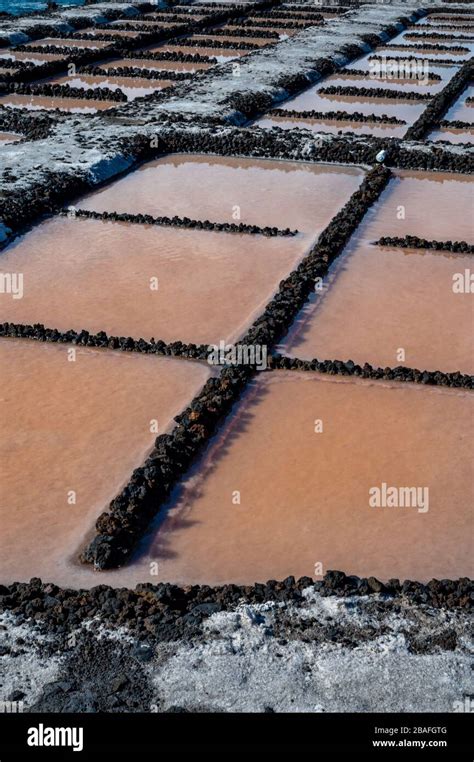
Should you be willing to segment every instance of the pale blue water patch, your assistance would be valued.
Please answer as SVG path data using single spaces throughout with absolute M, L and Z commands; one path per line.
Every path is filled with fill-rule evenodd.
M 0 0 L 0 12 L 9 13 L 14 15 L 18 15 L 38 11 L 43 11 L 47 9 L 47 2 L 43 0 Z M 55 0 L 58 6 L 77 6 L 84 5 L 84 0 Z

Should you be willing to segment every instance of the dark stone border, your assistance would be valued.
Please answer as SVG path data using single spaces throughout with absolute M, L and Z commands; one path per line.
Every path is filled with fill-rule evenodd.
M 179 48 L 194 47 L 200 47 L 222 49 L 229 49 L 255 51 L 264 48 L 256 43 L 242 42 L 234 42 L 230 40 L 223 41 L 210 38 L 199 39 L 198 40 L 191 37 L 181 40 L 174 38 L 169 40 L 167 45 Z
M 336 360 L 319 360 L 315 358 L 311 360 L 305 360 L 274 354 L 268 360 L 269 370 L 275 370 L 313 372 L 329 375 L 346 376 L 353 376 L 365 379 L 398 382 L 467 389 L 474 389 L 474 376 L 467 374 L 463 374 L 459 371 L 451 372 L 421 370 L 405 366 L 388 367 L 384 368 L 375 367 L 368 363 L 362 365 L 355 363 L 351 360 L 346 361 Z
M 374 577 L 364 578 L 349 576 L 340 571 L 328 571 L 322 580 L 316 581 L 309 577 L 295 579 L 292 575 L 281 581 L 271 580 L 251 585 L 229 584 L 217 587 L 205 585 L 191 585 L 184 587 L 168 583 L 144 583 L 136 585 L 135 589 L 115 588 L 100 584 L 90 589 L 67 589 L 34 577 L 28 582 L 15 582 L 9 585 L 0 585 L 0 609 L 45 625 L 52 631 L 64 632 L 89 618 L 100 615 L 101 621 L 111 626 L 125 626 L 142 640 L 157 637 L 164 641 L 182 640 L 185 634 L 197 633 L 203 621 L 216 612 L 233 610 L 243 601 L 248 604 L 259 604 L 267 602 L 302 604 L 306 601 L 302 594 L 305 589 L 312 589 L 325 597 L 379 596 L 381 601 L 395 599 L 417 605 L 423 604 L 436 609 L 468 609 L 472 604 L 474 582 L 468 578 L 432 580 L 426 584 L 409 580 L 390 579 L 384 583 Z
M 435 43 L 431 44 L 420 44 L 406 45 L 402 43 L 394 43 L 393 48 L 396 49 L 405 49 L 413 51 L 418 51 L 420 52 L 425 51 L 436 50 L 440 51 L 449 52 L 470 53 L 469 48 L 462 46 L 449 46 Z
M 459 120 L 444 120 L 446 119 L 440 121 L 439 126 L 445 128 L 457 129 L 464 130 L 472 130 L 474 127 L 474 122 L 467 122 Z
M 165 70 L 143 69 L 136 67 L 115 67 L 106 69 L 100 66 L 89 65 L 89 66 L 80 67 L 77 71 L 78 75 L 102 76 L 107 77 L 121 77 L 135 79 L 139 78 L 150 80 L 186 81 L 194 77 L 195 73 L 189 72 L 177 72 L 173 70 Z
M 191 153 L 235 157 L 281 159 L 298 162 L 321 163 L 334 163 L 352 165 L 372 165 L 379 150 L 387 150 L 386 162 L 389 166 L 405 169 L 417 169 L 455 172 L 466 174 L 474 171 L 474 157 L 467 152 L 456 152 L 435 143 L 430 144 L 430 148 L 406 145 L 396 138 L 353 137 L 332 135 L 319 143 L 317 135 L 305 129 L 286 130 L 276 127 L 271 129 L 230 127 L 214 130 L 207 119 L 199 131 L 186 129 L 188 122 L 175 119 L 169 124 L 165 113 L 161 120 L 157 120 L 156 149 L 150 146 L 150 137 L 139 133 L 134 139 L 124 139 L 117 142 L 117 151 L 127 157 L 133 157 L 135 166 L 141 161 L 153 160 L 159 156 L 171 153 Z M 0 216 L 6 226 L 18 234 L 41 215 L 55 213 L 58 207 L 98 186 L 81 177 L 51 172 L 47 181 L 34 185 L 18 194 L 12 194 L 0 200 Z M 49 125 L 55 124 L 49 112 L 33 116 L 17 109 L 0 109 L 0 123 L 5 112 L 5 125 L 26 124 L 30 119 L 33 126 L 30 137 L 44 137 L 46 128 L 39 120 Z
M 39 114 L 30 112 L 25 113 L 26 110 L 0 107 L 0 126 L 2 130 L 17 133 L 23 138 L 31 140 L 46 138 L 50 131 L 52 126 L 56 123 L 56 119 L 45 112 Z
M 398 125 L 405 125 L 406 121 L 393 116 L 371 114 L 367 115 L 360 112 L 333 111 L 325 112 L 320 112 L 313 110 L 301 111 L 279 108 L 275 108 L 266 112 L 266 116 L 273 117 L 322 120 L 335 121 L 347 121 L 365 123 L 365 122 Z
M 190 63 L 202 63 L 217 64 L 217 58 L 206 56 L 196 53 L 194 54 L 190 53 L 186 54 L 179 51 L 164 51 L 161 53 L 149 51 L 132 50 L 123 52 L 122 57 L 125 58 L 135 58 L 139 60 L 166 61 Z
M 435 23 L 437 24 L 423 26 L 427 29 L 442 30 L 446 30 L 447 32 L 454 31 L 470 31 L 474 32 L 474 25 L 452 24 L 443 24 Z M 417 26 L 414 23 L 413 27 Z
M 155 217 L 148 214 L 140 214 L 120 213 L 115 211 L 109 212 L 99 212 L 80 209 L 63 210 L 59 213 L 65 216 L 110 221 L 126 222 L 133 224 L 140 224 L 193 229 L 195 230 L 214 231 L 239 234 L 262 235 L 266 237 L 292 237 L 298 234 L 299 230 L 281 229 L 276 227 L 252 225 L 242 223 L 214 222 L 207 220 L 199 220 L 183 217 L 175 216 L 171 218 L 166 216 Z
M 366 70 L 352 68 L 347 70 L 343 69 L 339 73 L 345 77 L 366 78 L 370 78 L 370 72 Z M 442 80 L 441 76 L 433 72 L 424 73 L 423 79 L 427 79 L 434 82 Z M 417 82 L 416 78 L 408 77 L 398 77 L 394 76 L 393 81 L 408 81 L 413 79 Z M 374 81 L 378 79 L 382 81 L 384 78 L 381 76 L 373 76 Z M 423 59 L 409 59 L 412 63 Z M 377 56 L 371 56 L 370 60 L 377 59 Z M 408 59 L 401 59 L 406 62 Z M 384 59 L 380 58 L 378 60 L 382 61 Z
M 209 353 L 208 345 L 198 345 L 191 343 L 184 343 L 180 341 L 166 342 L 152 338 L 148 341 L 141 338 L 109 336 L 106 332 L 100 331 L 95 334 L 85 330 L 77 331 L 73 330 L 63 331 L 46 327 L 42 324 L 21 324 L 5 322 L 0 325 L 0 338 L 27 339 L 45 343 L 57 343 L 108 349 L 145 354 L 153 354 L 161 356 L 178 357 L 195 360 L 207 360 Z
M 246 29 L 245 28 L 234 30 L 235 29 L 226 30 L 225 27 L 216 29 L 208 27 L 199 32 L 199 34 L 208 34 L 214 38 L 223 36 L 228 37 L 238 37 L 236 38 L 245 37 L 267 39 L 272 40 L 276 42 L 280 40 L 280 36 L 277 32 L 260 30 Z
M 437 127 L 440 121 L 449 108 L 459 97 L 469 84 L 472 79 L 474 71 L 474 57 L 465 62 L 439 93 L 433 95 L 431 101 L 423 112 L 408 130 L 405 135 L 404 140 L 421 140 Z
M 5 86 L 3 94 L 8 93 L 21 95 L 44 96 L 54 98 L 70 98 L 84 100 L 108 101 L 121 102 L 128 102 L 127 96 L 119 89 L 111 89 L 107 87 L 87 88 L 73 87 L 67 84 L 24 84 L 12 83 Z
M 241 22 L 241 26 L 244 30 L 256 28 L 281 29 L 293 29 L 297 31 L 305 29 L 309 26 L 317 25 L 317 26 L 325 24 L 322 16 L 320 22 L 310 20 L 300 23 L 293 19 L 289 19 L 285 23 L 284 19 L 278 20 L 273 20 L 270 18 L 264 21 L 258 21 L 251 18 L 245 20 Z
M 327 95 L 356 96 L 378 98 L 385 98 L 405 100 L 428 101 L 434 97 L 431 94 L 414 91 L 407 92 L 399 90 L 395 90 L 387 88 L 371 88 L 351 86 L 327 86 L 319 89 L 317 93 Z
M 173 488 L 182 478 L 192 463 L 196 460 L 257 371 L 252 366 L 237 366 L 223 369 L 218 379 L 212 378 L 184 412 L 175 418 L 177 425 L 171 434 L 157 437 L 153 451 L 142 466 L 135 470 L 125 488 L 111 503 L 108 511 L 101 514 L 96 523 L 97 534 L 81 555 L 81 560 L 100 569 L 117 567 L 125 563 L 154 516 L 167 501 Z M 240 343 L 265 345 L 271 348 L 287 331 L 314 287 L 315 278 L 325 274 L 332 262 L 340 253 L 369 208 L 379 197 L 392 175 L 388 169 L 378 165 L 367 174 L 359 188 L 321 234 L 316 244 L 291 275 L 281 283 L 277 293 Z
M 420 32 L 415 33 L 410 32 L 405 35 L 404 39 L 437 39 L 447 41 L 474 41 L 474 35 L 455 35 L 445 34 L 437 32 L 430 33 Z
M 24 81 L 30 81 L 42 77 L 63 72 L 67 63 L 73 63 L 77 65 L 85 65 L 100 61 L 106 57 L 125 57 L 136 48 L 140 54 L 139 48 L 144 44 L 164 42 L 174 38 L 176 34 L 190 34 L 209 25 L 209 22 L 220 23 L 240 17 L 243 12 L 243 7 L 221 6 L 218 10 L 216 5 L 216 11 L 209 15 L 203 13 L 203 18 L 197 21 L 190 19 L 187 28 L 181 25 L 177 27 L 171 26 L 146 35 L 146 39 L 142 39 L 143 34 L 136 38 L 128 38 L 118 35 L 116 41 L 109 36 L 105 36 L 105 41 L 109 43 L 108 47 L 99 49 L 70 47 L 58 45 L 49 45 L 45 46 L 24 44 L 15 45 L 15 50 L 27 52 L 51 53 L 63 56 L 61 60 L 51 61 L 27 71 L 23 71 L 21 77 L 15 78 Z M 249 4 L 245 13 L 258 9 L 264 10 L 273 6 L 277 0 L 264 0 L 264 2 Z M 62 33 L 55 29 L 50 36 L 59 39 L 69 39 L 76 40 L 81 38 L 76 31 L 68 33 Z M 103 29 L 104 25 L 88 21 L 83 27 Z M 83 33 L 81 39 L 98 40 L 99 36 Z M 170 57 L 162 60 L 183 60 Z M 110 19 L 121 17 L 121 12 L 117 14 Z M 153 12 L 153 6 L 150 6 L 149 12 Z M 147 58 L 155 58 L 151 55 Z
M 407 235 L 403 237 L 384 236 L 375 242 L 376 245 L 403 248 L 428 249 L 438 251 L 446 251 L 455 253 L 474 254 L 474 246 L 464 241 L 443 241 L 421 239 L 417 236 L 411 235 Z
M 454 65 L 458 66 L 464 62 L 462 62 L 453 58 L 440 60 L 434 59 L 436 58 L 409 56 L 411 57 L 399 56 L 385 56 L 385 59 L 394 60 L 400 60 L 415 64 L 420 62 L 438 66 L 449 65 Z M 377 61 L 384 62 L 384 57 L 377 54 L 368 56 L 368 61 Z

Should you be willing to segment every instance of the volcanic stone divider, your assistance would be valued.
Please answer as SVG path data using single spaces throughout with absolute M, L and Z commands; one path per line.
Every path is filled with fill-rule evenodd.
M 54 98 L 69 98 L 103 101 L 128 102 L 128 99 L 121 89 L 111 89 L 106 87 L 88 88 L 73 87 L 67 84 L 22 84 L 16 82 L 3 85 L 3 89 L 0 88 L 0 94 L 7 92 L 21 95 L 44 96 Z
M 353 68 L 349 69 L 344 69 L 340 72 L 346 77 L 363 78 L 369 78 L 375 80 L 379 79 L 383 79 L 383 77 L 373 76 L 369 71 L 361 69 L 356 69 Z M 441 76 L 433 72 L 429 72 L 425 74 L 424 73 L 423 78 L 427 77 L 426 78 L 431 81 L 441 81 Z M 377 58 L 376 56 L 371 56 L 370 59 L 373 60 Z M 401 78 L 394 76 L 393 79 L 396 80 Z M 414 63 L 418 59 L 412 59 Z M 384 59 L 381 58 L 378 60 L 382 61 Z M 405 79 L 413 79 L 411 78 L 402 78 Z
M 265 19 L 273 19 L 292 20 L 296 21 L 300 20 L 311 24 L 319 22 L 325 22 L 325 18 L 321 13 L 308 10 L 304 15 L 286 9 L 282 10 L 274 10 L 270 11 L 265 14 Z M 262 15 L 255 11 L 254 11 L 248 15 L 249 20 L 253 20 L 254 17 L 258 19 Z
M 427 63 L 434 66 L 453 65 L 459 66 L 461 62 L 457 59 L 452 58 L 440 59 L 425 57 L 410 56 L 408 59 L 404 56 L 381 56 L 377 54 L 368 56 L 368 61 L 378 61 L 382 64 L 385 59 L 394 60 L 400 59 L 402 61 L 410 64 Z
M 152 338 L 148 341 L 141 338 L 109 336 L 106 332 L 100 331 L 94 334 L 85 330 L 77 331 L 72 329 L 65 331 L 46 327 L 42 324 L 21 324 L 6 322 L 0 324 L 0 338 L 26 339 L 46 343 L 56 343 L 108 349 L 145 354 L 150 354 L 197 360 L 207 360 L 209 353 L 209 345 L 205 344 L 184 343 L 180 341 L 166 342 Z
M 188 47 L 200 47 L 222 49 L 227 49 L 246 50 L 250 51 L 259 50 L 263 47 L 255 43 L 226 40 L 220 40 L 212 38 L 197 39 L 189 38 L 180 39 L 178 38 L 174 38 L 168 41 L 168 46 L 174 46 L 183 48 Z
M 427 240 L 411 235 L 406 235 L 405 237 L 383 236 L 374 245 L 405 248 L 427 249 L 437 251 L 447 251 L 455 253 L 474 254 L 474 245 L 470 244 L 465 241 L 447 241 Z
M 432 28 L 437 31 L 442 30 L 446 30 L 446 32 L 457 31 L 470 31 L 474 32 L 474 25 L 442 24 L 438 24 L 434 25 L 428 25 L 424 28 L 428 29 Z
M 60 214 L 64 216 L 92 219 L 116 221 L 121 221 L 133 224 L 141 224 L 192 229 L 240 234 L 262 235 L 266 237 L 291 237 L 297 235 L 298 230 L 283 229 L 268 226 L 250 225 L 242 223 L 214 222 L 207 220 L 199 220 L 178 216 L 170 217 L 164 216 L 156 217 L 146 214 L 139 214 L 121 213 L 114 211 L 99 212 L 91 210 L 75 209 L 60 210 Z
M 21 44 L 15 46 L 15 50 L 26 52 L 52 53 L 64 56 L 68 61 L 60 60 L 47 62 L 47 65 L 36 66 L 33 70 L 24 71 L 15 79 L 23 81 L 29 81 L 63 71 L 66 63 L 73 63 L 77 65 L 85 65 L 94 63 L 106 57 L 124 57 L 132 50 L 144 44 L 141 38 L 125 38 L 120 35 L 116 41 L 107 36 L 105 41 L 110 43 L 107 47 L 98 49 L 48 45 L 31 45 Z M 164 42 L 174 37 L 177 32 L 190 34 L 209 24 L 209 16 L 197 21 L 189 20 L 188 26 L 170 27 L 149 34 L 144 42 Z M 227 21 L 239 16 L 238 9 L 229 5 L 226 9 L 222 8 L 219 13 L 213 14 L 212 19 L 214 23 Z M 270 8 L 275 4 L 275 0 L 267 0 L 249 5 L 249 11 L 255 8 L 265 9 Z M 57 30 L 53 30 L 52 37 L 78 39 L 76 32 L 62 34 Z M 88 38 L 83 35 L 83 39 L 99 39 L 96 35 Z M 94 26 L 88 22 L 87 26 Z M 148 58 L 154 58 L 151 54 Z M 171 58 L 165 60 L 175 60 Z
M 278 33 L 273 31 L 269 31 L 248 29 L 232 29 L 220 28 L 216 29 L 208 27 L 199 32 L 201 34 L 207 34 L 211 37 L 229 36 L 230 37 L 246 37 L 267 39 L 277 41 L 281 38 Z
M 78 69 L 76 73 L 85 75 L 96 76 L 115 77 L 136 79 L 138 78 L 152 80 L 165 80 L 184 81 L 190 79 L 195 75 L 191 72 L 181 72 L 170 70 L 151 70 L 134 67 L 122 66 L 110 68 L 104 68 L 100 66 L 89 65 Z
M 304 23 L 299 23 L 294 20 L 287 20 L 283 19 L 279 20 L 271 20 L 259 21 L 251 19 L 248 19 L 241 22 L 240 23 L 242 30 L 246 31 L 251 28 L 279 29 L 291 29 L 300 30 L 313 25 L 318 25 L 322 22 L 317 22 L 309 20 Z
M 178 120 L 168 124 L 163 114 L 163 125 L 156 130 L 156 148 L 151 148 L 149 135 L 137 134 L 135 138 L 121 140 L 123 155 L 133 156 L 135 166 L 141 161 L 151 160 L 167 153 L 203 153 L 209 155 L 292 160 L 291 161 L 338 163 L 353 165 L 372 165 L 379 150 L 387 150 L 386 163 L 393 167 L 457 172 L 465 174 L 473 172 L 474 158 L 464 151 L 454 151 L 451 147 L 432 144 L 429 150 L 423 145 L 404 143 L 395 138 L 355 137 L 326 135 L 318 136 L 308 130 L 297 129 L 293 130 L 252 128 L 220 127 L 217 131 L 208 124 L 197 131 L 185 123 L 181 126 Z M 47 176 L 47 181 L 31 185 L 20 194 L 11 194 L 0 200 L 0 217 L 13 234 L 0 245 L 5 245 L 41 215 L 55 213 L 59 206 L 96 186 L 84 177 L 51 171 Z M 5 113 L 5 119 L 33 120 L 35 127 L 31 132 L 31 138 L 45 137 L 42 131 L 35 135 L 38 116 L 18 113 L 18 109 L 0 109 L 0 120 Z
M 420 140 L 426 137 L 431 131 L 435 129 L 448 109 L 459 97 L 469 84 L 473 77 L 474 71 L 474 58 L 465 62 L 441 91 L 433 96 L 431 102 L 414 123 L 407 131 L 404 138 L 406 140 Z
M 279 354 L 269 356 L 268 362 L 268 370 L 276 371 L 278 370 L 291 371 L 315 372 L 328 375 L 347 376 L 353 376 L 372 380 L 389 381 L 468 389 L 474 389 L 474 376 L 467 374 L 463 374 L 458 371 L 454 372 L 449 372 L 421 370 L 405 366 L 389 367 L 375 367 L 368 363 L 358 365 L 351 360 L 346 361 L 334 360 L 320 360 L 316 358 L 308 360 L 283 356 Z
M 394 43 L 393 47 L 395 50 L 404 49 L 421 52 L 425 51 L 436 50 L 442 52 L 449 52 L 470 53 L 469 48 L 462 46 L 446 45 L 434 43 L 432 44 L 418 44 L 406 45 L 402 43 Z
M 143 465 L 134 471 L 127 485 L 111 503 L 108 510 L 100 515 L 96 523 L 97 534 L 81 555 L 81 560 L 102 569 L 120 566 L 127 560 L 152 518 L 166 502 L 173 488 L 182 478 L 215 433 L 242 394 L 249 381 L 257 371 L 252 365 L 223 368 L 219 378 L 211 378 L 186 410 L 175 418 L 177 425 L 170 434 L 159 436 L 155 442 L 155 448 Z M 315 278 L 325 274 L 329 266 L 340 253 L 370 207 L 379 197 L 391 175 L 388 169 L 378 165 L 367 174 L 360 187 L 320 235 L 314 247 L 287 279 L 281 282 L 277 293 L 238 345 L 260 344 L 271 348 L 286 332 L 314 288 Z
M 459 35 L 455 35 L 445 34 L 436 32 L 428 33 L 414 32 L 405 34 L 405 39 L 415 40 L 432 39 L 437 39 L 443 41 L 470 41 L 474 40 L 474 36 L 461 34 Z
M 149 51 L 135 51 L 134 50 L 124 52 L 122 56 L 124 58 L 134 58 L 138 60 L 147 60 L 192 63 L 204 63 L 217 64 L 217 58 L 203 55 L 198 53 L 184 53 L 180 51 L 163 51 L 162 53 Z
M 386 164 L 403 169 L 420 169 L 457 172 L 467 174 L 474 172 L 474 159 L 469 153 L 431 146 L 428 151 L 425 145 L 405 144 L 398 138 L 381 138 L 368 135 L 358 136 L 319 134 L 300 128 L 289 130 L 276 127 L 269 129 L 254 127 L 249 128 L 227 127 L 216 131 L 203 126 L 198 136 L 194 130 L 186 130 L 186 123 L 181 130 L 171 130 L 162 136 L 168 153 L 199 153 L 257 158 L 363 165 L 372 165 L 378 152 L 383 149 L 387 151 Z
M 439 124 L 444 128 L 448 128 L 464 130 L 470 130 L 474 128 L 474 122 L 467 122 L 459 120 L 441 120 Z
M 266 116 L 273 117 L 304 119 L 326 120 L 337 121 L 348 121 L 364 123 L 366 122 L 399 125 L 406 125 L 405 121 L 394 116 L 380 115 L 373 114 L 369 115 L 358 112 L 335 111 L 321 112 L 314 110 L 310 110 L 300 111 L 296 110 L 275 108 L 266 112 Z
M 183 587 L 168 583 L 140 583 L 134 589 L 116 588 L 99 584 L 90 589 L 63 588 L 35 577 L 28 582 L 15 582 L 9 585 L 0 585 L 0 610 L 12 612 L 24 620 L 34 620 L 39 625 L 45 625 L 51 636 L 60 633 L 65 640 L 69 632 L 85 620 L 100 616 L 100 621 L 109 628 L 124 627 L 138 639 L 137 653 L 154 653 L 146 641 L 157 639 L 166 642 L 186 642 L 199 636 L 203 622 L 218 611 L 233 611 L 243 602 L 247 604 L 260 604 L 271 602 L 305 607 L 308 602 L 302 591 L 310 589 L 325 597 L 370 596 L 372 601 L 380 607 L 386 601 L 392 601 L 406 611 L 408 605 L 422 605 L 439 609 L 468 609 L 472 604 L 473 582 L 467 578 L 432 580 L 425 584 L 416 581 L 393 579 L 383 582 L 374 577 L 363 578 L 330 569 L 319 582 L 307 576 L 296 579 L 292 575 L 281 581 L 271 580 L 251 585 L 226 584 L 222 586 L 194 585 Z M 339 637 L 332 632 L 332 640 Z
M 44 138 L 48 135 L 52 126 L 56 121 L 54 117 L 44 112 L 39 114 L 20 109 L 10 109 L 2 107 L 0 110 L 0 128 L 4 131 L 18 133 L 24 138 L 34 140 Z
M 387 88 L 371 88 L 351 86 L 327 86 L 319 89 L 317 93 L 325 95 L 333 95 L 361 97 L 384 98 L 405 100 L 426 101 L 430 100 L 433 96 L 428 93 L 422 93 L 415 91 L 406 92 L 402 90 L 395 90 Z

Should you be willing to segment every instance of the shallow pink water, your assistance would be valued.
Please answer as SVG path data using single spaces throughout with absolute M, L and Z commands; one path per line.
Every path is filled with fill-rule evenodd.
M 141 68 L 149 70 L 155 70 L 187 72 L 192 72 L 206 70 L 213 64 L 199 63 L 180 62 L 174 61 L 161 61 L 149 59 L 118 59 L 107 63 L 101 64 L 101 67 L 106 69 L 110 68 L 130 66 L 129 67 Z
M 200 343 L 217 343 L 222 339 L 231 341 L 240 336 L 272 296 L 280 280 L 296 266 L 310 243 L 303 236 L 290 239 L 196 231 L 93 220 L 58 218 L 44 223 L 2 252 L 4 271 L 24 273 L 24 297 L 16 300 L 6 293 L 0 301 L 1 319 L 32 324 L 38 322 L 61 329 L 105 330 L 108 334 Z
M 110 45 L 109 42 L 98 40 L 93 40 L 78 38 L 74 39 L 70 38 L 44 38 L 42 39 L 33 41 L 26 45 L 37 46 L 46 46 L 50 45 L 55 46 L 90 48 L 95 49 L 104 48 Z
M 21 135 L 13 133 L 5 132 L 0 132 L 0 143 L 5 144 L 11 143 L 21 139 L 22 137 Z
M 472 105 L 466 104 L 466 98 L 474 96 L 474 86 L 469 86 L 462 94 L 446 113 L 444 119 L 452 121 L 457 120 L 472 123 L 474 123 L 474 109 Z
M 3 105 L 18 108 L 25 108 L 29 110 L 52 110 L 56 109 L 73 113 L 92 113 L 109 109 L 118 106 L 118 102 L 56 97 L 52 98 L 47 96 L 9 94 L 0 98 L 0 105 Z
M 91 586 L 100 582 L 131 586 L 138 582 L 164 580 L 184 584 L 237 582 L 243 584 L 283 578 L 290 574 L 315 576 L 315 564 L 321 564 L 323 573 L 330 569 L 387 580 L 391 577 L 419 579 L 472 576 L 472 464 L 468 454 L 472 422 L 472 395 L 461 392 L 284 373 L 274 373 L 258 377 L 242 402 L 160 520 L 159 518 L 131 565 L 115 572 L 98 574 L 71 566 L 61 574 L 71 586 Z M 419 512 L 417 507 L 390 508 L 369 506 L 369 489 L 382 485 L 427 488 L 427 511 Z M 323 422 L 323 433 L 315 433 L 315 419 Z
M 4 583 L 39 575 L 46 579 L 66 579 L 78 549 L 92 532 L 95 519 L 127 481 L 133 469 L 142 463 L 157 435 L 150 430 L 151 421 L 156 418 L 161 434 L 173 426 L 172 419 L 200 389 L 210 374 L 207 365 L 176 359 L 149 357 L 110 351 L 78 348 L 75 361 L 68 361 L 68 345 L 53 345 L 3 339 L 0 343 L 2 394 L 0 424 L 2 434 L 1 463 L 2 533 L 0 543 L 0 574 Z
M 48 61 L 60 60 L 65 57 L 59 54 L 43 53 L 36 52 L 29 53 L 25 51 L 14 51 L 10 49 L 0 53 L 0 58 L 5 59 L 11 59 L 17 61 L 26 61 L 38 64 L 42 64 Z
M 465 255 L 374 246 L 373 242 L 383 235 L 403 236 L 409 234 L 441 240 L 465 239 L 473 242 L 474 236 L 470 206 L 473 200 L 467 181 L 416 179 L 405 172 L 402 177 L 392 182 L 351 241 L 344 254 L 333 266 L 322 293 L 316 295 L 302 311 L 281 347 L 283 353 L 304 358 L 352 360 L 360 364 L 367 362 L 381 367 L 403 365 L 432 370 L 474 372 L 474 347 L 472 294 L 453 292 L 453 277 L 471 267 L 473 257 Z M 406 209 L 406 220 L 397 220 L 397 212 L 402 205 Z M 399 355 L 400 348 L 404 350 L 406 356 Z M 450 208 L 449 218 L 443 212 Z
M 412 124 L 426 107 L 426 103 L 410 103 L 392 99 L 340 96 L 333 96 L 319 95 L 318 90 L 325 83 L 321 83 L 316 86 L 305 91 L 294 98 L 284 102 L 280 107 L 285 110 L 307 111 L 312 110 L 320 112 L 336 111 L 359 112 L 367 115 L 372 114 L 379 116 L 385 115 L 390 116 L 395 116 L 406 121 L 408 125 Z M 365 80 L 360 80 L 361 86 L 365 86 Z M 357 81 L 352 82 L 356 85 Z
M 474 131 L 468 131 L 443 128 L 438 130 L 433 131 L 429 136 L 429 141 L 448 141 L 449 143 L 458 144 L 474 143 Z
M 173 81 L 169 80 L 152 80 L 144 78 L 134 77 L 120 77 L 100 75 L 75 75 L 55 78 L 47 81 L 56 84 L 63 84 L 87 90 L 101 88 L 108 88 L 112 90 L 120 90 L 130 99 L 146 96 L 165 87 L 177 84 Z
M 357 135 L 371 135 L 379 137 L 402 137 L 407 128 L 407 125 L 377 125 L 369 123 L 360 123 L 352 122 L 315 120 L 305 119 L 286 119 L 278 117 L 260 119 L 255 124 L 263 128 L 277 127 L 290 130 L 295 128 L 304 129 L 308 129 L 316 133 L 326 133 L 335 134 L 352 132 Z
M 291 162 L 195 155 L 172 155 L 146 164 L 141 168 L 110 185 L 85 197 L 77 204 L 78 208 L 100 211 L 114 211 L 160 215 L 176 215 L 216 221 L 287 227 L 316 235 L 330 222 L 331 218 L 357 188 L 362 180 L 362 169 Z

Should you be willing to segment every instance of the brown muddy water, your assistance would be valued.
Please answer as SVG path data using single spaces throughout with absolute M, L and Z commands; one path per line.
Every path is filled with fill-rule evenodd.
M 429 239 L 474 241 L 472 194 L 468 180 L 440 174 L 436 180 L 421 173 L 400 173 L 400 177 L 392 181 L 353 238 L 342 256 L 334 265 L 321 291 L 316 293 L 300 314 L 280 348 L 281 353 L 303 358 L 352 360 L 360 364 L 367 362 L 380 367 L 404 365 L 423 369 L 472 373 L 474 369 L 474 346 L 472 293 L 459 293 L 453 288 L 456 279 L 472 267 L 472 256 L 466 255 L 376 246 L 372 243 L 384 235 L 399 236 L 410 234 Z M 405 209 L 405 220 L 397 217 Z
M 331 568 L 384 580 L 394 577 L 422 580 L 472 576 L 472 464 L 468 454 L 472 422 L 473 397 L 465 392 L 303 375 L 296 373 L 272 373 L 258 376 L 193 473 L 177 491 L 128 566 L 114 572 L 98 573 L 71 563 L 58 568 L 53 581 L 77 587 L 106 583 L 118 586 L 163 581 L 185 584 L 251 583 L 289 575 L 318 577 Z M 407 507 L 370 506 L 370 490 L 383 486 L 420 488 L 415 502 Z M 48 558 L 48 574 L 42 576 L 51 580 L 54 570 Z M 24 562 L 17 562 L 23 577 L 27 575 Z
M 154 443 L 153 420 L 158 421 L 158 432 L 163 433 L 172 428 L 172 419 L 200 389 L 209 375 L 209 366 L 182 360 L 152 357 L 76 347 L 76 361 L 67 360 L 70 347 L 4 339 L 0 343 L 2 393 L 0 427 L 2 433 L 1 486 L 2 523 L 0 573 L 4 583 L 39 575 L 45 579 L 66 579 L 77 549 L 92 530 L 95 519 L 127 481 L 134 468 L 141 464 Z
M 83 99 L 54 97 L 34 95 L 27 95 L 9 94 L 0 98 L 0 105 L 16 108 L 25 108 L 29 110 L 53 110 L 57 109 L 73 113 L 94 113 L 98 111 L 106 110 L 118 106 L 118 102 L 109 101 L 89 100 Z

